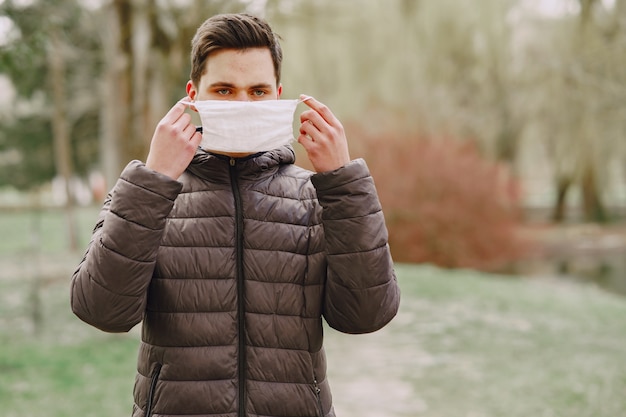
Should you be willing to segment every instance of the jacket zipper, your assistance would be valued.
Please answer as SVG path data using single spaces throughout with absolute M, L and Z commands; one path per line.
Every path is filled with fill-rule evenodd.
M 156 386 L 159 376 L 163 364 L 157 363 L 152 373 L 150 386 L 149 389 L 145 417 L 151 417 L 153 410 L 152 411 L 155 394 Z
M 236 263 L 237 293 L 238 341 L 238 389 L 238 417 L 245 417 L 246 393 L 246 379 L 245 366 L 247 361 L 246 357 L 245 334 L 245 300 L 243 262 L 243 213 L 241 197 L 238 182 L 237 175 L 236 160 L 232 157 L 229 162 L 230 170 L 231 185 L 235 203 Z
M 317 402 L 319 417 L 324 417 L 323 407 L 321 397 L 321 390 L 319 387 L 318 382 L 316 377 L 314 377 L 314 389 L 317 401 Z

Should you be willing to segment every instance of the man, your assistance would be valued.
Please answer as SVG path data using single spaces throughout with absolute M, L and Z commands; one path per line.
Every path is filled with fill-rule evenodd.
M 334 416 L 322 340 L 322 315 L 330 326 L 346 334 L 378 331 L 395 316 L 399 303 L 399 292 L 387 243 L 387 231 L 372 179 L 363 160 L 351 161 L 343 127 L 328 108 L 311 97 L 304 102 L 311 108 L 302 113 L 299 140 L 317 172 L 313 174 L 294 165 L 294 151 L 290 145 L 256 153 L 211 150 L 211 142 L 205 143 L 181 100 L 167 113 L 156 128 L 145 165 L 137 160 L 129 164 L 108 196 L 87 251 L 72 280 L 72 309 L 82 320 L 107 332 L 125 332 L 143 320 L 134 397 L 133 417 L 163 416 L 248 417 L 254 416 L 311 417 Z M 223 100 L 237 104 L 279 99 L 281 94 L 280 73 L 282 54 L 276 36 L 265 21 L 242 14 L 213 16 L 201 26 L 192 42 L 192 70 L 186 93 L 193 106 Z

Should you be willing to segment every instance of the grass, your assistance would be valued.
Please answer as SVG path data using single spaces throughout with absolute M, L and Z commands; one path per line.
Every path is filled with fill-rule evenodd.
M 54 254 L 66 252 L 69 245 L 69 235 L 67 231 L 66 217 L 61 209 L 36 210 L 3 211 L 0 214 L 0 256 L 4 256 L 35 251 L 46 254 Z M 82 248 L 87 244 L 99 210 L 93 207 L 74 209 L 74 223 L 79 239 L 78 243 Z
M 486 275 L 470 271 L 447 271 L 428 266 L 396 265 L 402 292 L 402 308 L 392 323 L 377 333 L 359 336 L 343 335 L 328 328 L 326 337 L 329 371 L 337 415 L 344 417 L 609 417 L 626 416 L 626 299 L 583 284 L 555 278 L 520 278 Z M 45 212 L 40 219 L 42 248 L 35 252 L 18 236 L 31 222 L 26 214 L 0 218 L 0 233 L 11 236 L 18 249 L 12 249 L 4 240 L 0 256 L 0 415 L 7 417 L 45 416 L 52 417 L 130 415 L 138 334 L 110 335 L 92 329 L 75 318 L 69 310 L 69 276 L 82 254 L 66 252 L 59 243 L 62 215 Z M 38 333 L 34 335 L 29 298 L 35 277 L 41 277 L 42 289 L 40 293 L 42 319 Z M 81 238 L 84 246 L 97 211 L 91 209 L 80 213 L 86 235 Z
M 119 416 L 130 415 L 130 409 L 136 341 L 128 337 L 95 337 L 91 340 L 73 345 L 65 345 L 48 342 L 43 344 L 32 342 L 11 343 L 3 349 L 0 355 L 0 372 L 3 376 L 0 380 L 0 405 L 4 417 L 49 416 Z
M 404 296 L 401 312 L 391 324 L 380 332 L 355 340 L 331 338 L 326 348 L 342 354 L 330 357 L 331 366 L 353 367 L 350 372 L 332 367 L 336 387 L 350 390 L 351 395 L 341 399 L 342 415 L 355 416 L 501 417 L 543 416 L 584 417 L 613 417 L 626 415 L 626 365 L 622 359 L 626 353 L 626 300 L 592 287 L 556 279 L 535 280 L 490 276 L 468 271 L 443 271 L 435 268 L 403 265 L 397 267 Z M 371 388 L 359 390 L 358 385 Z M 368 382 L 368 377 L 380 379 Z

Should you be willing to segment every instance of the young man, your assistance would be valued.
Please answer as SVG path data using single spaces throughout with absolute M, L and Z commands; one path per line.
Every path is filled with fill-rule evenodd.
M 376 332 L 393 318 L 399 306 L 399 292 L 387 243 L 387 231 L 372 179 L 363 160 L 350 161 L 344 129 L 329 109 L 311 97 L 305 103 L 311 108 L 302 113 L 299 141 L 305 149 L 317 173 L 294 166 L 294 150 L 288 145 L 262 152 L 211 149 L 211 142 L 204 142 L 181 100 L 167 113 L 156 128 L 146 163 L 131 161 L 107 198 L 84 259 L 72 278 L 72 310 L 84 321 L 107 332 L 126 332 L 143 320 L 132 416 L 261 417 L 334 417 L 323 346 L 322 315 L 330 326 L 345 333 Z M 203 102 L 221 105 L 276 100 L 281 96 L 280 71 L 282 55 L 276 36 L 266 22 L 248 15 L 217 15 L 203 23 L 192 42 L 192 73 L 186 91 L 192 108 L 200 111 Z

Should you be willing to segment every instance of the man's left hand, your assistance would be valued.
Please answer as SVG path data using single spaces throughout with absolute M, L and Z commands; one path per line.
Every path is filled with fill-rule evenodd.
M 347 141 L 344 129 L 341 123 L 334 115 L 328 107 L 322 103 L 311 97 L 302 95 L 301 98 L 310 109 L 303 112 L 300 117 L 301 124 L 298 142 L 304 147 L 311 162 L 316 172 L 320 172 L 331 171 L 342 167 L 350 162 L 350 158 Z

